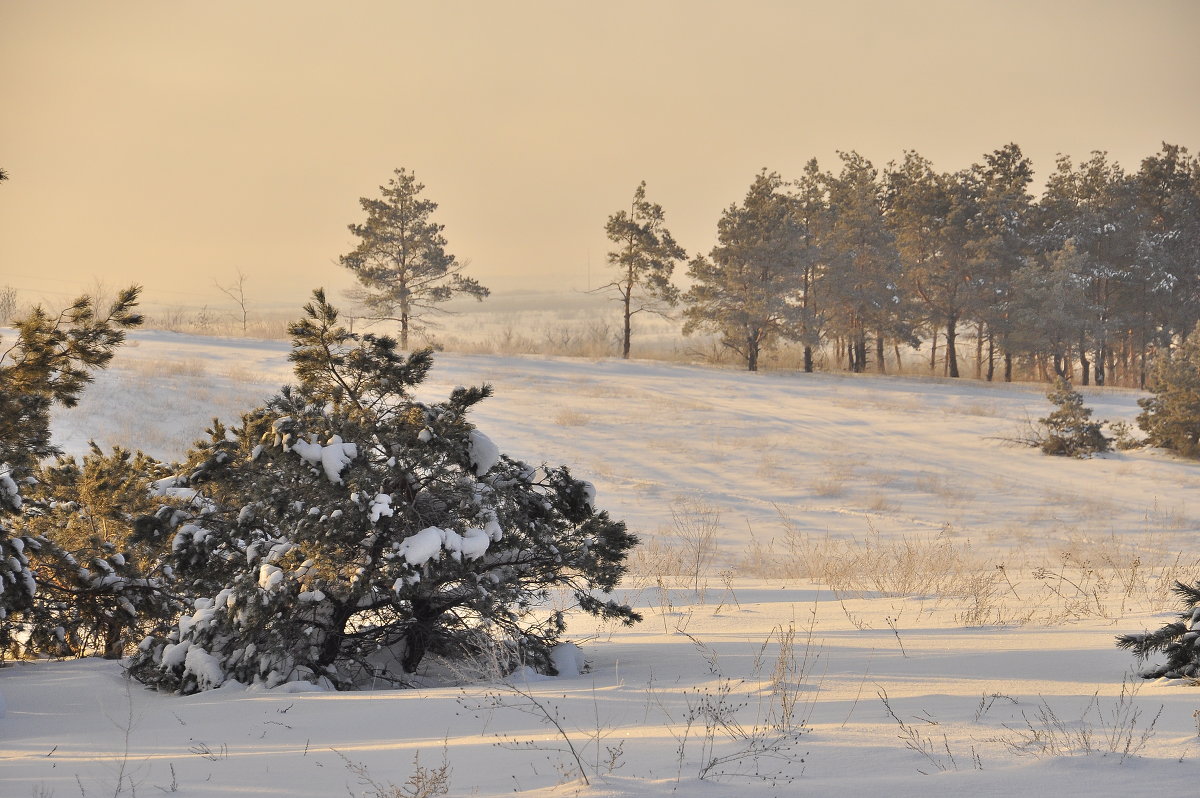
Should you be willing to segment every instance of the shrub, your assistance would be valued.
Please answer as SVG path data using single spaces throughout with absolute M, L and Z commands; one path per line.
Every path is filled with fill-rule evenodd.
M 0 351 L 0 552 L 0 654 L 27 638 L 36 619 L 29 616 L 38 592 L 38 578 L 48 564 L 69 562 L 55 544 L 36 534 L 25 534 L 14 529 L 15 524 L 46 503 L 26 500 L 21 492 L 37 482 L 35 473 L 41 460 L 59 453 L 50 438 L 50 410 L 56 405 L 75 406 L 94 369 L 105 368 L 128 330 L 141 324 L 143 318 L 134 311 L 140 289 L 131 286 L 120 293 L 105 315 L 97 312 L 93 298 L 83 295 L 56 315 L 37 305 L 16 322 L 16 341 Z
M 92 442 L 90 452 L 78 463 L 74 457 L 60 457 L 55 464 L 39 468 L 28 494 L 25 514 L 13 525 L 35 557 L 37 590 L 19 623 L 24 654 L 79 655 L 100 653 L 109 658 L 118 658 L 150 632 L 176 618 L 185 606 L 168 592 L 171 579 L 162 542 L 141 536 L 135 518 L 152 510 L 162 499 L 153 495 L 154 479 L 166 475 L 163 466 L 145 455 L 118 449 L 107 455 Z
M 1084 406 L 1082 397 L 1063 377 L 1058 377 L 1046 396 L 1055 407 L 1048 417 L 1038 420 L 1045 432 L 1038 437 L 1037 444 L 1045 454 L 1059 456 L 1084 457 L 1111 450 L 1111 440 L 1102 433 L 1103 422 L 1091 421 L 1092 410 Z
M 1200 323 L 1186 339 L 1178 350 L 1157 361 L 1151 373 L 1148 386 L 1154 395 L 1137 401 L 1143 411 L 1137 418 L 1138 425 L 1147 435 L 1148 445 L 1166 448 L 1188 457 L 1200 457 Z
M 564 588 L 583 611 L 632 623 L 640 618 L 629 607 L 596 596 L 614 590 L 636 539 L 622 524 L 593 509 L 591 488 L 562 468 L 534 467 L 507 457 L 466 419 L 471 407 L 491 394 L 489 388 L 457 388 L 446 402 L 422 404 L 410 395 L 433 365 L 429 349 L 404 356 L 392 337 L 354 334 L 337 325 L 337 313 L 318 290 L 304 320 L 291 326 L 297 382 L 229 429 L 215 421 L 208 440 L 196 445 L 174 485 L 196 491 L 199 502 L 188 512 L 166 507 L 149 521 L 172 539 L 173 564 L 181 582 L 195 597 L 194 612 L 184 615 L 169 634 L 148 636 L 131 666 L 135 678 L 159 688 L 189 693 L 234 681 L 271 684 L 298 680 L 326 682 L 342 689 L 380 678 L 402 684 L 428 653 L 459 657 L 500 650 L 511 668 L 521 662 L 553 673 L 550 651 L 564 630 L 564 611 L 538 612 L 552 588 Z

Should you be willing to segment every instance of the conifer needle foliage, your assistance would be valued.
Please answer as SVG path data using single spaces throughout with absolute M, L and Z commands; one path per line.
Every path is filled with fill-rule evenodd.
M 1154 396 L 1137 401 L 1143 411 L 1137 418 L 1138 427 L 1147 432 L 1147 444 L 1173 450 L 1187 457 L 1200 457 L 1200 323 L 1178 349 L 1157 362 L 1152 372 L 1149 387 Z
M 30 486 L 39 486 L 38 467 L 42 460 L 59 453 L 50 436 L 50 411 L 55 405 L 73 407 L 92 378 L 92 372 L 107 366 L 128 330 L 143 323 L 136 309 L 140 288 L 132 286 L 121 291 L 109 309 L 97 309 L 94 298 L 84 295 L 56 314 L 37 305 L 15 323 L 16 337 L 12 344 L 0 345 L 0 656 L 15 649 L 16 653 L 71 647 L 71 629 L 56 612 L 47 614 L 46 591 L 39 592 L 39 579 L 53 572 L 62 577 L 55 583 L 71 595 L 69 612 L 88 614 L 81 607 L 100 591 L 112 600 L 101 600 L 107 614 L 123 597 L 118 596 L 124 578 L 108 555 L 121 559 L 116 547 L 99 555 L 112 574 L 95 562 L 91 568 L 72 560 L 71 554 L 37 527 L 26 527 L 27 521 L 51 511 L 56 497 L 41 491 L 39 495 L 27 496 Z M 115 608 L 126 616 L 108 627 L 105 636 L 116 648 L 125 624 L 138 613 Z M 99 569 L 112 579 L 97 577 L 95 567 Z
M 1140 674 L 1146 678 L 1200 678 L 1200 650 L 1196 646 L 1196 641 L 1200 639 L 1200 584 L 1192 585 L 1176 582 L 1174 591 L 1181 601 L 1182 608 L 1177 621 L 1165 625 L 1154 632 L 1121 635 L 1117 637 L 1117 647 L 1132 651 L 1139 660 L 1144 660 L 1155 652 L 1164 652 L 1167 658 L 1165 663 L 1147 667 Z

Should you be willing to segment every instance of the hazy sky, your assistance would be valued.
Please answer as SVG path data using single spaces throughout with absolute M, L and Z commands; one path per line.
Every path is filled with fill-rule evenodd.
M 625 205 L 643 178 L 678 241 L 691 252 L 712 247 L 719 211 L 741 198 L 760 167 L 796 178 L 809 157 L 836 168 L 836 150 L 856 149 L 880 166 L 915 148 L 942 169 L 961 169 L 1011 140 L 1021 145 L 1043 178 L 1060 151 L 1080 158 L 1100 148 L 1132 170 L 1164 140 L 1200 149 L 1200 2 L 1189 0 L 797 2 L 316 2 L 168 2 L 4 0 L 0 5 L 0 163 L 11 179 L 0 186 L 0 282 L 53 301 L 94 284 L 143 283 L 148 305 L 228 307 L 214 286 L 243 270 L 250 302 L 299 304 L 315 285 L 339 291 L 352 283 L 335 259 L 355 246 L 345 225 L 363 219 L 357 197 L 374 194 L 395 167 L 406 166 L 426 185 L 454 254 L 473 261 L 469 272 L 494 289 L 586 289 L 603 280 L 606 216 Z

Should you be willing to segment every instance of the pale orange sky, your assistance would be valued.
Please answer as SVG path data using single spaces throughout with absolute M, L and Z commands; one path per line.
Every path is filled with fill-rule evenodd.
M 398 165 L 414 170 L 438 209 L 452 253 L 472 261 L 470 273 L 494 289 L 584 289 L 601 281 L 606 249 L 602 225 L 644 179 L 677 239 L 691 253 L 712 247 L 719 211 L 741 198 L 760 167 L 794 179 L 810 156 L 835 169 L 837 149 L 856 149 L 880 166 L 915 148 L 942 169 L 959 169 L 1012 140 L 1021 145 L 1043 179 L 1060 151 L 1081 158 L 1100 148 L 1132 170 L 1164 140 L 1200 149 L 1200 3 L 1189 0 L 946 2 L 315 2 L 169 2 L 4 0 L 0 7 L 0 164 L 11 176 L 0 188 L 0 284 L 53 301 L 103 280 L 109 286 L 140 281 L 147 305 L 228 308 L 212 281 L 228 282 L 242 269 L 250 303 L 298 305 L 316 285 L 338 292 L 352 282 L 335 260 L 355 244 L 345 225 L 362 219 L 357 197 L 374 194 Z

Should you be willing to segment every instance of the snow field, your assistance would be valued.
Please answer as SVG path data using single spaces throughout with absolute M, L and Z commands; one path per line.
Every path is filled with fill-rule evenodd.
M 1194 690 L 1176 682 L 1125 683 L 1134 661 L 1112 645 L 1114 634 L 1159 626 L 1170 606 L 1169 580 L 1196 575 L 1196 466 L 1153 451 L 1119 453 L 1086 461 L 1062 460 L 1006 444 L 1024 420 L 1047 413 L 1043 387 L 823 374 L 757 374 L 663 363 L 440 355 L 420 399 L 442 399 L 455 385 L 491 382 L 496 395 L 478 406 L 473 419 L 502 452 L 533 462 L 565 463 L 597 488 L 597 502 L 645 539 L 621 592 L 647 619 L 629 630 L 578 617 L 567 627 L 589 664 L 578 677 L 490 682 L 485 662 L 463 684 L 414 689 L 353 694 L 224 689 L 185 698 L 156 695 L 124 682 L 118 664 L 100 661 L 19 663 L 0 671 L 7 714 L 0 722 L 0 795 L 143 794 L 176 788 L 180 795 L 376 795 L 362 773 L 381 785 L 403 785 L 415 769 L 450 765 L 450 795 L 629 796 L 1140 794 L 1147 788 L 1190 795 L 1200 774 Z M 215 414 L 227 421 L 287 380 L 286 343 L 203 339 L 149 331 L 136 333 L 78 407 L 57 416 L 59 444 L 78 453 L 89 435 L 177 458 Z M 1137 412 L 1135 391 L 1084 390 L 1098 418 L 1131 421 Z

